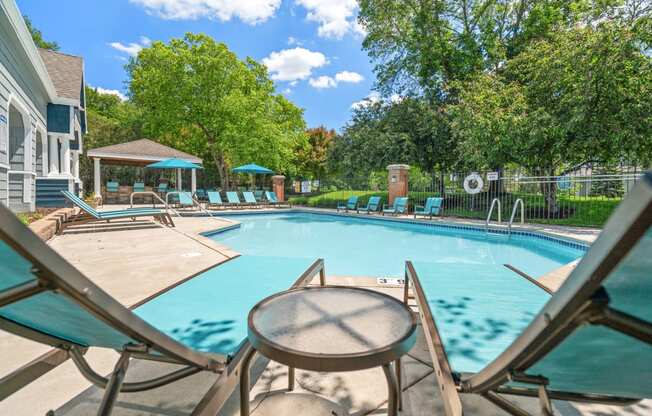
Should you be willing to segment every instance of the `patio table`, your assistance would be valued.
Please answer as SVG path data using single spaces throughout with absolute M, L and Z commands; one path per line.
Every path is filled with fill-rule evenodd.
M 326 286 L 322 287 L 308 287 L 281 292 L 259 302 L 250 312 L 248 318 L 248 338 L 252 348 L 245 358 L 240 376 L 241 415 L 249 416 L 249 366 L 256 352 L 289 367 L 288 390 L 294 390 L 294 368 L 312 371 L 327 372 L 355 371 L 381 366 L 384 372 L 388 387 L 388 415 L 395 416 L 401 406 L 400 358 L 414 346 L 416 339 L 416 321 L 410 309 L 403 303 L 388 295 L 367 289 L 341 286 Z

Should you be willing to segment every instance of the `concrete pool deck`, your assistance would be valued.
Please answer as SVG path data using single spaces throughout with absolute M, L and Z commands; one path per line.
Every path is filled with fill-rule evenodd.
M 73 227 L 65 233 L 50 240 L 49 245 L 101 287 L 125 305 L 130 306 L 175 283 L 224 261 L 237 254 L 200 234 L 234 224 L 231 220 L 202 217 L 174 217 L 176 228 L 168 228 L 152 222 Z M 322 374 L 297 371 L 298 389 L 292 393 L 285 393 L 284 367 L 271 363 L 255 385 L 251 396 L 256 402 L 254 415 L 280 415 L 279 407 L 286 413 L 311 414 L 318 408 L 345 414 L 385 414 L 386 388 L 379 369 L 353 373 Z M 23 415 L 44 414 L 54 408 L 56 414 L 90 414 L 97 406 L 99 392 L 83 379 L 72 363 L 68 361 L 54 369 L 0 403 L 0 414 Z M 186 414 L 216 378 L 211 374 L 199 374 L 174 385 L 145 393 L 121 395 L 114 415 L 154 414 L 159 415 Z M 440 413 L 441 407 L 425 343 L 421 340 L 405 360 L 405 415 L 418 415 Z M 0 378 L 51 349 L 0 331 Z M 617 408 L 605 406 L 555 403 L 561 414 L 576 415 L 647 414 L 652 408 L 652 402 L 646 401 L 628 408 Z M 118 355 L 111 351 L 92 349 L 86 356 L 99 373 L 109 374 Z M 330 283 L 363 285 L 402 298 L 402 288 L 376 284 L 373 278 L 356 281 L 352 278 L 328 276 Z M 471 414 L 494 415 L 503 414 L 487 402 L 475 397 L 465 398 Z M 148 374 L 164 371 L 162 366 L 149 363 L 134 365 L 128 377 L 141 378 Z M 237 398 L 232 397 L 221 415 L 237 414 Z M 536 409 L 537 401 L 529 399 L 517 399 L 529 409 Z M 278 209 L 268 209 L 272 212 L 284 212 Z

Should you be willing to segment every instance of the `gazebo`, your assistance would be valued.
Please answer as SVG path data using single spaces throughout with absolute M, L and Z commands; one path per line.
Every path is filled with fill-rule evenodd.
M 88 150 L 87 155 L 94 159 L 94 192 L 96 196 L 101 195 L 101 164 L 143 167 L 155 162 L 173 158 L 179 159 L 196 164 L 202 164 L 202 160 L 195 156 L 161 144 L 148 139 L 141 139 L 139 140 L 102 147 Z M 194 193 L 196 189 L 196 169 L 191 169 L 191 191 Z M 177 178 L 181 178 L 180 172 L 177 172 Z M 181 184 L 179 181 L 178 185 L 180 188 Z

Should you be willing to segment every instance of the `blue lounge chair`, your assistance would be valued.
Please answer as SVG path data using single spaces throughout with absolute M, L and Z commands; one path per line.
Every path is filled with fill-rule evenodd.
M 120 392 L 146 391 L 172 383 L 203 371 L 215 374 L 215 382 L 192 414 L 216 414 L 238 384 L 240 364 L 251 349 L 247 339 L 247 318 L 249 310 L 261 299 L 283 290 L 307 285 L 316 274 L 323 273 L 323 261 L 310 262 L 305 259 L 249 256 L 235 258 L 202 273 L 178 285 L 173 285 L 132 310 L 124 306 L 95 284 L 58 254 L 25 226 L 5 207 L 0 205 L 0 328 L 18 336 L 59 349 L 72 360 L 86 379 L 105 391 L 99 407 L 98 415 L 110 415 Z M 125 382 L 125 375 L 131 362 L 142 359 L 176 364 L 175 370 L 151 379 Z M 116 350 L 120 355 L 111 375 L 106 377 L 96 372 L 84 356 L 86 348 L 104 348 Z M 4 392 L 38 376 L 27 370 L 19 371 L 1 380 L 0 391 Z M 52 367 L 43 360 L 43 366 Z
M 228 191 L 227 193 L 226 191 L 227 200 L 231 207 L 239 208 L 243 207 L 243 205 L 236 191 Z
M 382 212 L 382 215 L 389 214 L 396 215 L 403 214 L 407 213 L 408 205 L 408 197 L 399 197 L 394 199 L 394 203 L 390 208 L 388 205 L 384 205 Z
M 166 182 L 163 182 L 159 183 L 157 188 L 156 191 L 164 200 L 165 198 L 165 196 L 169 189 L 169 184 Z
M 178 205 L 182 208 L 189 208 L 194 209 L 195 207 L 195 203 L 190 192 L 179 192 L 178 195 Z
M 206 200 L 207 197 L 206 190 L 202 188 L 198 188 L 195 192 L 195 196 L 197 200 L 202 201 Z
M 225 206 L 218 191 L 208 191 L 207 193 L 208 203 L 207 201 L 207 206 L 213 208 L 222 208 Z
M 460 265 L 406 263 L 406 275 L 417 300 L 424 330 L 447 415 L 462 415 L 463 409 L 458 393 L 479 394 L 510 414 L 517 415 L 528 414 L 501 394 L 538 397 L 543 414 L 552 414 L 551 399 L 627 405 L 652 396 L 652 279 L 652 174 L 647 173 L 613 213 L 599 237 L 559 289 L 551 296 L 539 286 L 517 274 L 502 275 L 503 286 L 494 285 L 489 291 L 485 282 L 495 270 L 484 266 L 460 278 L 457 269 Z M 496 299 L 500 299 L 500 307 L 496 309 Z M 446 299 L 440 298 L 443 292 L 448 294 Z
M 243 197 L 245 201 L 245 203 L 252 207 L 259 206 L 259 204 L 255 197 L 253 192 L 249 191 L 244 191 L 243 193 Z
M 78 225 L 83 223 L 105 221 L 130 218 L 134 220 L 139 217 L 153 217 L 165 225 L 174 226 L 174 222 L 169 214 L 166 210 L 151 208 L 135 208 L 123 210 L 104 211 L 100 212 L 96 210 L 70 191 L 61 191 L 66 198 L 79 208 L 80 213 L 74 215 L 67 221 L 62 224 L 58 231 L 59 234 L 63 233 L 64 229 L 71 225 Z
M 414 218 L 417 218 L 417 215 L 424 216 L 428 216 L 430 219 L 433 216 L 440 215 L 441 209 L 442 211 L 442 206 L 443 198 L 437 197 L 430 197 L 426 199 L 425 206 L 416 206 L 414 212 Z
M 283 204 L 282 202 L 278 200 L 276 193 L 272 191 L 265 191 L 265 195 L 267 200 L 269 204 L 275 207 L 281 207 L 282 205 L 286 205 L 287 207 L 287 204 Z
M 132 192 L 135 193 L 137 192 L 142 193 L 146 192 L 146 190 L 144 182 L 140 181 L 136 181 L 133 185 Z M 145 202 L 147 198 L 152 199 L 151 195 L 148 195 L 142 194 L 140 195 L 134 196 L 134 198 L 138 197 L 143 201 L 141 202 Z
M 358 196 L 351 196 L 347 201 L 346 203 L 338 203 L 337 209 L 338 213 L 341 210 L 345 210 L 343 211 L 348 212 L 350 210 L 357 210 L 358 204 Z
M 254 193 L 254 195 L 257 201 L 261 203 L 264 202 L 264 191 L 262 190 L 255 190 Z
M 365 212 L 368 214 L 373 212 L 377 212 L 380 209 L 381 205 L 381 197 L 377 196 L 372 196 L 374 197 L 370 197 L 365 207 L 359 207 L 357 211 L 358 213 L 361 212 Z
M 107 202 L 111 199 L 115 200 L 116 202 L 119 196 L 119 183 L 115 181 L 108 181 L 106 184 L 106 189 L 105 187 L 106 194 L 106 198 L 105 198 Z

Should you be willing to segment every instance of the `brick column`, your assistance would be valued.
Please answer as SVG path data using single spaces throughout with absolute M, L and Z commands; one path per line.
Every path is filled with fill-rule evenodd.
M 395 198 L 408 196 L 408 177 L 409 165 L 403 164 L 395 164 L 387 166 L 388 174 L 388 203 L 389 205 L 393 204 Z
M 276 176 L 272 176 L 272 185 L 273 185 L 272 189 L 275 193 L 277 197 L 280 202 L 285 202 L 284 188 L 285 176 L 281 175 L 274 175 Z

